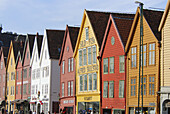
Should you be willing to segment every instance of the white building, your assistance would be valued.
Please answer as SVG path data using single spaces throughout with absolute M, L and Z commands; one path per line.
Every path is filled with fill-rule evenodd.
M 52 113 L 56 112 L 57 114 L 59 111 L 59 102 L 60 82 L 60 72 L 59 61 L 60 53 L 65 32 L 61 30 L 45 30 L 40 53 L 40 59 L 39 57 L 36 64 L 36 55 L 38 55 L 38 50 L 35 49 L 35 54 L 33 49 L 32 64 L 32 88 L 31 99 L 34 104 L 35 101 L 36 105 L 35 106 L 36 112 L 42 111 L 43 110 L 45 114 L 47 114 L 49 110 Z M 35 76 L 37 78 L 34 78 L 34 74 Z M 39 96 L 38 98 L 38 94 L 39 92 Z M 32 99 L 33 96 L 33 101 Z M 34 59 L 33 57 L 34 55 Z

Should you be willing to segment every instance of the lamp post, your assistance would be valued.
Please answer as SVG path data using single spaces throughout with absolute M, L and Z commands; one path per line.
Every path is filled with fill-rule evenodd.
M 135 1 L 135 3 L 139 4 L 140 8 L 140 45 L 139 58 L 139 85 L 138 89 L 139 87 L 138 92 L 138 114 L 139 114 L 139 109 L 140 105 L 139 107 L 140 101 L 140 87 L 141 87 L 142 102 L 141 111 L 143 114 L 143 6 L 144 4 L 138 1 Z M 140 82 L 141 84 L 140 80 L 141 76 L 140 75 L 141 74 L 140 71 L 142 67 L 142 85 L 140 86 Z M 142 56 L 141 54 L 142 52 Z

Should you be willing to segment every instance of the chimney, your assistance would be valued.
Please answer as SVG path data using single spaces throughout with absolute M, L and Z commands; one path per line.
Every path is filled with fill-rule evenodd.
M 36 36 L 38 39 L 39 34 L 37 31 Z

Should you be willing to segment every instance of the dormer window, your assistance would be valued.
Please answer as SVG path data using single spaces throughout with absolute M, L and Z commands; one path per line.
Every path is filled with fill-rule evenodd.
M 89 28 L 87 27 L 85 28 L 86 36 L 86 40 L 90 39 L 89 38 Z

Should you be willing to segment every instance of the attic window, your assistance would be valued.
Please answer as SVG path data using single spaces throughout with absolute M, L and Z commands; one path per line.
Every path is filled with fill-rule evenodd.
M 86 36 L 86 40 L 90 39 L 89 38 L 89 28 L 87 27 L 85 28 Z
M 67 51 L 69 51 L 69 46 L 67 46 Z
M 29 52 L 27 52 L 27 60 L 29 56 Z
M 47 50 L 45 50 L 45 60 L 47 57 Z

